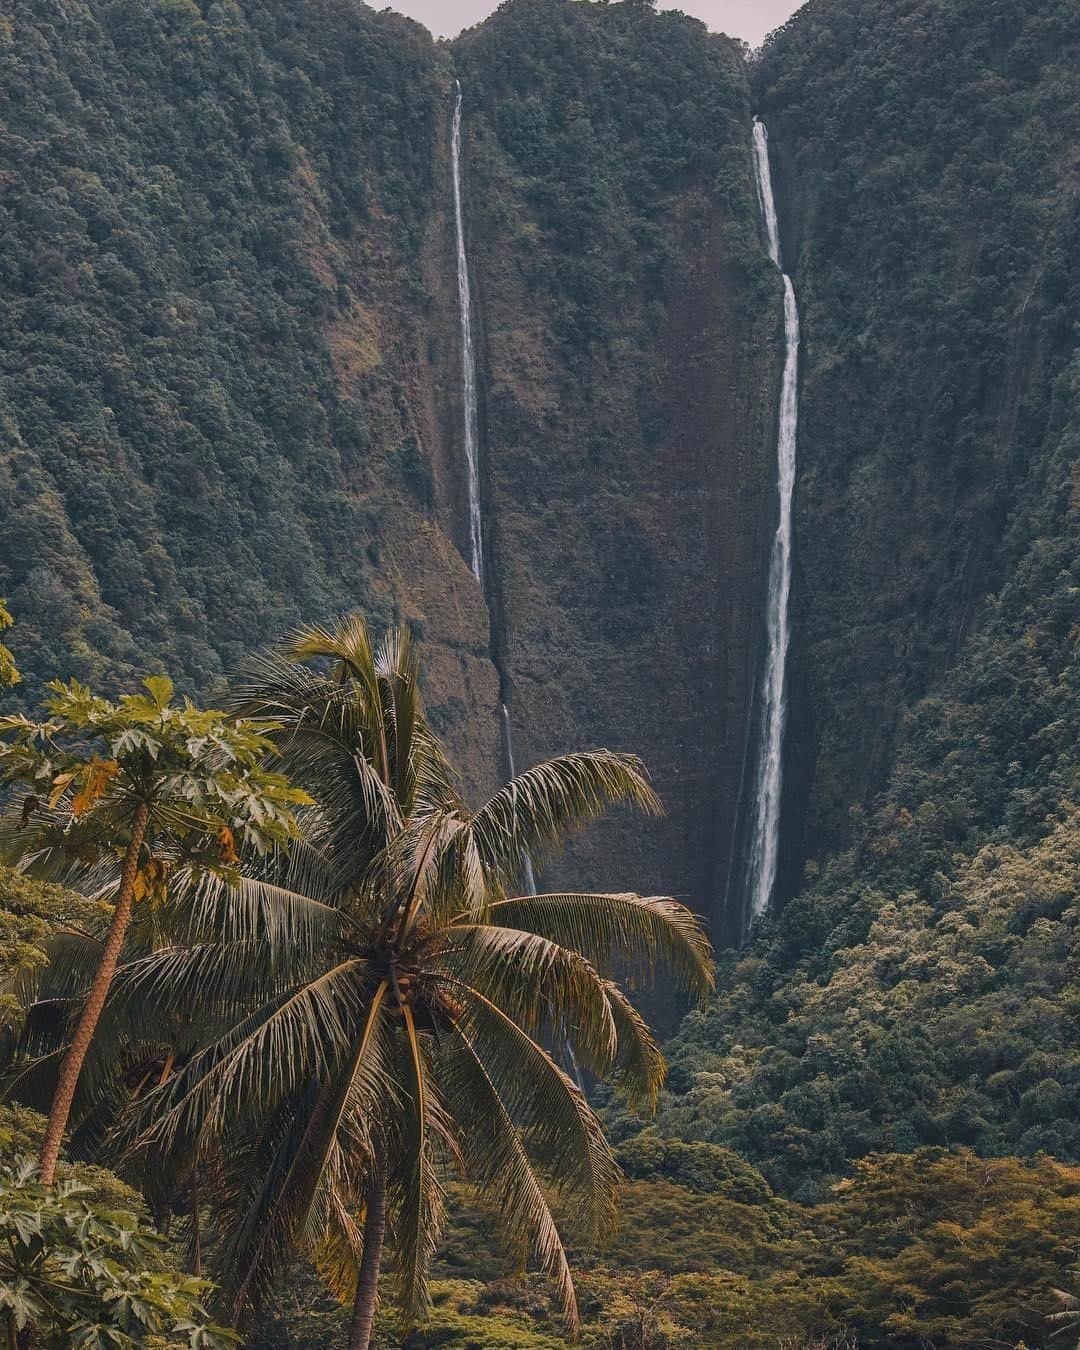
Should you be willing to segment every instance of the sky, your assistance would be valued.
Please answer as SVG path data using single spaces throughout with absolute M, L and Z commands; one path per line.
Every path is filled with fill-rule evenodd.
M 767 33 L 781 24 L 797 9 L 803 0 L 677 0 L 659 0 L 662 9 L 679 9 L 704 21 L 713 29 L 745 40 L 756 46 Z M 480 21 L 498 6 L 499 0 L 391 0 L 391 7 L 424 23 L 438 37 L 453 37 L 462 29 Z M 383 7 L 382 0 L 373 0 L 377 8 Z

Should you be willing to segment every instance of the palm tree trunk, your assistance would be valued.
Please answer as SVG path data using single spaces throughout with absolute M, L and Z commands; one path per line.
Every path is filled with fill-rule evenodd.
M 379 1153 L 375 1160 L 367 1197 L 363 1249 L 348 1345 L 349 1350 L 368 1350 L 378 1298 L 378 1283 L 385 1237 L 387 1192 L 386 1172 L 384 1158 Z
M 83 1064 L 94 1035 L 116 969 L 131 916 L 135 883 L 141 849 L 149 817 L 149 807 L 141 802 L 135 813 L 130 840 L 125 857 L 113 918 L 90 989 L 71 1042 L 61 1064 L 42 1146 L 40 1162 L 42 1183 L 48 1185 L 53 1182 L 60 1150 Z

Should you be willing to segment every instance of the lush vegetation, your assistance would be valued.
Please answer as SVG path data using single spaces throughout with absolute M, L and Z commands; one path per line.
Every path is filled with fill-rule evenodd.
M 6 963 L 37 997 L 9 1015 L 7 1079 L 16 1095 L 51 1094 L 40 1185 L 28 1166 L 11 1176 L 12 1227 L 42 1230 L 28 1252 L 16 1252 L 10 1285 L 15 1334 L 56 1308 L 44 1291 L 57 1268 L 93 1274 L 80 1255 L 58 1250 L 56 1234 L 74 1226 L 101 1255 L 101 1279 L 81 1296 L 122 1309 L 138 1298 L 111 1285 L 110 1244 L 141 1245 L 106 1214 L 67 1215 L 76 1190 L 51 1188 L 69 1121 L 81 1146 L 128 1160 L 163 1216 L 184 1196 L 194 1226 L 206 1205 L 229 1318 L 237 1325 L 270 1294 L 288 1261 L 308 1256 L 334 1291 L 355 1298 L 347 1343 L 354 1350 L 370 1345 L 384 1246 L 392 1253 L 397 1307 L 407 1328 L 429 1308 L 429 1268 L 444 1225 L 443 1187 L 449 1171 L 499 1206 L 503 1229 L 550 1276 L 568 1330 L 581 1321 L 561 1231 L 568 1226 L 596 1240 L 614 1224 L 618 1169 L 598 1119 L 563 1063 L 607 1081 L 632 1104 L 655 1102 L 665 1071 L 658 1047 L 618 981 L 637 989 L 662 966 L 677 987 L 702 996 L 713 987 L 709 944 L 689 911 L 671 899 L 623 894 L 517 894 L 527 859 L 543 860 L 571 830 L 621 803 L 656 812 L 660 805 L 635 759 L 603 751 L 570 754 L 526 770 L 471 813 L 453 789 L 450 767 L 420 708 L 418 665 L 407 629 L 392 632 L 375 648 L 361 619 L 301 631 L 284 652 L 257 660 L 227 714 L 173 706 L 171 682 L 159 675 L 115 704 L 78 685 L 54 684 L 43 723 L 16 713 L 0 722 L 0 765 L 21 790 L 10 798 L 2 839 L 8 859 L 113 902 L 105 934 L 63 928 L 63 948 L 43 970 L 35 946 L 17 941 Z M 145 1327 L 152 1327 L 154 1281 L 147 1275 Z M 133 924 L 136 902 L 151 910 L 151 923 Z
M 1073 0 L 811 0 L 750 64 L 737 46 L 651 4 L 517 0 L 442 53 L 415 25 L 344 2 L 90 0 L 58 9 L 18 0 L 0 18 L 0 589 L 0 689 L 13 709 L 62 671 L 42 721 L 4 717 L 0 770 L 15 785 L 2 842 L 23 872 L 0 871 L 0 1050 L 14 1107 L 0 1113 L 0 1177 L 0 1328 L 11 1346 L 39 1345 L 215 1344 L 226 1321 L 264 1350 L 344 1344 L 493 1350 L 564 1345 L 570 1324 L 593 1349 L 1051 1346 L 1074 1328 L 1080 1225 L 1079 766 L 1080 464 L 1080 16 Z M 657 1047 L 627 997 L 662 962 L 670 985 L 705 992 L 706 949 L 682 907 L 626 895 L 514 897 L 524 866 L 611 803 L 656 807 L 639 765 L 624 755 L 568 755 L 529 771 L 475 810 L 460 795 L 434 732 L 466 724 L 485 695 L 439 674 L 439 709 L 421 710 L 412 638 L 439 612 L 448 649 L 487 656 L 487 614 L 437 523 L 456 489 L 435 451 L 453 350 L 444 167 L 452 64 L 467 88 L 468 214 L 485 357 L 496 646 L 523 746 L 642 742 L 672 792 L 671 849 L 636 820 L 581 859 L 612 858 L 707 907 L 727 835 L 753 631 L 776 326 L 776 278 L 761 256 L 746 141 L 752 94 L 769 127 L 788 265 L 800 290 L 804 342 L 785 906 L 743 951 L 722 957 L 716 996 L 689 1014 L 669 1046 L 666 1088 Z M 361 624 L 313 629 L 204 712 L 143 669 L 176 669 L 181 690 L 205 692 L 272 630 L 340 608 L 349 597 L 383 627 L 401 609 L 411 622 L 374 650 Z M 494 726 L 469 738 L 464 776 L 481 782 Z M 419 577 L 437 577 L 434 608 L 405 595 Z
M 91 1202 L 86 1184 L 73 1179 L 43 1185 L 32 1161 L 24 1158 L 0 1169 L 0 1317 L 6 1318 L 10 1343 L 32 1331 L 37 1344 L 63 1350 L 67 1347 L 136 1346 L 159 1334 L 182 1340 L 195 1350 L 223 1350 L 237 1339 L 224 1328 L 213 1328 L 200 1301 L 209 1287 L 207 1282 L 169 1270 L 161 1257 L 166 1243 L 128 1211 L 107 1209 Z
M 800 892 L 750 949 L 727 964 L 715 1007 L 689 1019 L 673 1049 L 673 1089 L 663 1128 L 739 1149 L 784 1193 L 814 1200 L 865 1153 L 961 1144 L 991 1155 L 1047 1153 L 1076 1162 L 1080 1069 L 1076 1048 L 1077 708 L 1080 367 L 1073 350 L 1077 303 L 1075 164 L 1056 137 L 1076 125 L 1076 7 L 927 3 L 902 33 L 874 22 L 880 6 L 822 2 L 796 18 L 765 53 L 760 76 L 789 209 L 806 315 L 807 411 L 801 496 L 802 623 L 814 627 L 805 652 L 820 741 L 809 816 L 814 845 Z M 864 191 L 873 158 L 887 165 L 903 190 Z M 890 252 L 881 245 L 915 220 L 921 247 Z M 873 736 L 890 771 L 878 792 L 865 736 Z M 879 562 L 867 568 L 854 554 L 866 529 Z M 885 690 L 867 653 L 889 650 Z M 999 189 L 1023 203 L 1016 212 L 994 208 Z M 962 571 L 947 577 L 951 547 L 963 551 Z M 881 588 L 878 567 L 887 555 L 894 585 Z M 933 60 L 913 63 L 910 46 L 932 48 Z M 906 591 L 909 581 L 928 588 L 925 606 Z M 993 93 L 989 104 L 965 95 L 977 85 Z M 894 552 L 894 529 L 918 556 Z M 926 510 L 901 495 L 931 491 Z M 912 381 L 939 398 L 910 400 Z
M 380 548 L 403 511 L 424 515 L 431 471 L 418 445 L 417 411 L 404 397 L 410 316 L 420 284 L 419 253 L 431 197 L 435 117 L 442 100 L 432 41 L 419 26 L 349 3 L 235 5 L 184 0 L 90 0 L 61 10 L 17 0 L 0 19 L 0 582 L 24 628 L 24 674 L 30 694 L 58 670 L 114 688 L 138 671 L 165 664 L 187 689 L 206 690 L 256 644 L 294 621 L 362 602 L 375 617 L 390 618 L 394 596 L 375 581 Z M 382 312 L 393 317 L 399 336 L 382 338 Z
M 981 1160 L 967 1150 L 936 1150 L 868 1157 L 821 1205 L 808 1209 L 777 1198 L 747 1165 L 716 1146 L 679 1144 L 672 1177 L 630 1181 L 623 1190 L 620 1232 L 588 1257 L 577 1282 L 583 1320 L 581 1343 L 592 1350 L 667 1350 L 671 1347 L 774 1350 L 776 1346 L 924 1350 L 924 1346 L 1052 1345 L 1046 1318 L 1057 1305 L 1052 1286 L 1069 1281 L 1079 1235 L 1080 1170 L 1045 1161 Z M 440 1346 L 464 1350 L 502 1350 L 563 1345 L 556 1307 L 545 1284 L 493 1259 L 491 1228 L 452 1195 L 454 1213 L 429 1319 L 405 1344 L 411 1350 Z M 262 1350 L 313 1350 L 341 1331 L 344 1312 L 319 1303 L 310 1280 L 302 1278 L 249 1344 Z M 656 1139 L 649 1133 L 617 1153 L 632 1169 L 637 1148 L 655 1167 Z M 712 1185 L 738 1175 L 740 1189 Z M 695 1186 L 686 1185 L 687 1165 L 695 1172 Z
M 79 1098 L 72 1144 L 82 1155 L 113 1159 L 143 1186 L 166 1239 L 149 1236 L 140 1202 L 105 1172 L 59 1170 L 60 1186 L 42 1187 L 26 1164 L 0 1186 L 0 1219 L 20 1234 L 0 1281 L 14 1336 L 32 1320 L 46 1344 L 145 1343 L 158 1332 L 194 1346 L 224 1341 L 203 1310 L 211 1295 L 231 1318 L 253 1303 L 244 1341 L 267 1350 L 367 1341 L 375 1272 L 360 1252 L 381 1253 L 384 1228 L 397 1295 L 375 1325 L 372 1344 L 498 1348 L 563 1345 L 568 1314 L 586 1346 L 657 1350 L 672 1346 L 761 1347 L 1043 1344 L 1080 1242 L 1080 1170 L 1048 1158 L 984 1157 L 958 1145 L 971 1100 L 938 1129 L 948 1147 L 917 1147 L 929 1077 L 897 1061 L 897 1046 L 923 1036 L 925 1054 L 995 1054 L 993 1036 L 1023 980 L 1027 1018 L 1012 1017 L 1021 1061 L 986 1080 L 1008 1151 L 1067 1150 L 1061 1085 L 1046 1080 L 1054 1055 L 1025 1047 L 1065 997 L 1080 824 L 1074 811 L 1030 847 L 985 846 L 943 894 L 940 921 L 914 899 L 878 908 L 865 941 L 836 953 L 830 982 L 788 976 L 786 1013 L 702 1068 L 703 1048 L 720 1033 L 751 1029 L 763 958 L 741 957 L 719 1001 L 691 1017 L 673 1048 L 674 1082 L 658 1130 L 609 1105 L 613 1152 L 572 1080 L 534 1041 L 567 1038 L 579 1064 L 616 1080 L 634 1101 L 655 1093 L 661 1063 L 642 1023 L 601 970 L 644 976 L 658 955 L 692 987 L 708 979 L 703 948 L 687 915 L 672 903 L 621 896 L 506 897 L 527 856 L 541 857 L 570 824 L 621 798 L 655 804 L 636 766 L 619 756 L 575 756 L 529 771 L 471 815 L 454 798 L 443 759 L 415 703 L 418 669 L 404 633 L 373 651 L 360 624 L 301 636 L 284 656 L 262 659 L 236 693 L 238 728 L 263 725 L 261 746 L 325 807 L 297 805 L 300 838 L 262 857 L 244 841 L 249 788 L 234 797 L 236 832 L 205 847 L 202 817 L 172 844 L 178 859 L 160 877 L 148 849 L 126 950 L 94 1035 L 93 1070 Z M 48 1093 L 56 1077 L 24 1059 L 64 1037 L 97 965 L 97 938 L 110 924 L 122 848 L 109 876 L 62 868 L 89 896 L 8 874 L 2 950 L 8 1061 L 35 1070 L 15 1090 Z M 117 778 L 48 760 L 56 809 L 84 795 L 66 833 L 104 829 Z M 801 1036 L 817 1076 L 782 1096 L 783 1129 L 774 1107 L 747 1112 L 747 1086 L 766 1092 Z M 114 705 L 82 695 L 82 706 L 168 733 L 166 688 Z M 831 1187 L 820 1181 L 857 1151 L 820 1104 L 832 1105 L 844 1127 L 861 1086 L 866 1157 Z M 14 1155 L 40 1149 L 43 1125 L 10 1109 L 0 1120 L 0 1144 Z M 625 1175 L 617 1230 L 584 1222 L 588 1206 L 609 1206 L 616 1165 Z M 699 1138 L 704 1125 L 763 1160 L 776 1185 L 730 1148 Z M 363 928 L 365 906 L 397 916 L 387 941 Z M 205 1261 L 225 1286 L 219 1294 L 177 1266 Z M 811 1206 L 777 1194 L 801 1176 L 813 1178 Z M 426 1315 L 417 1329 L 395 1332 L 395 1306 Z M 30 754 L 21 716 L 8 726 L 17 759 Z M 474 1073 L 451 1048 L 455 1036 L 472 1049 Z M 22 835 L 32 856 L 41 845 L 28 820 Z M 450 1164 L 471 1185 L 438 1182 Z M 532 1173 L 519 1139 L 541 1163 Z
M 183 1271 L 183 1246 L 168 1241 L 151 1225 L 143 1198 L 111 1172 L 97 1165 L 60 1163 L 55 1184 L 42 1186 L 33 1157 L 41 1150 L 45 1119 L 20 1107 L 0 1106 L 0 1153 L 5 1161 L 0 1173 L 0 1325 L 7 1347 L 41 1346 L 87 1350 L 144 1345 L 186 1346 L 191 1350 L 222 1350 L 236 1341 L 232 1332 L 209 1319 L 204 1305 L 214 1291 L 209 1281 Z
M 744 155 L 748 92 L 739 46 L 681 14 L 655 15 L 645 4 L 601 7 L 558 0 L 517 0 L 492 21 L 463 36 L 455 50 L 455 63 L 467 84 L 470 106 L 470 171 L 481 198 L 476 207 L 479 229 L 493 216 L 508 227 L 510 212 L 525 212 L 504 242 L 551 327 L 552 356 L 576 369 L 584 351 L 614 357 L 614 344 L 631 344 L 644 357 L 658 336 L 685 246 L 664 220 L 691 186 L 709 197 L 724 233 L 725 265 L 743 266 L 759 285 L 739 298 L 764 300 L 770 290 L 756 245 L 755 205 Z M 643 422 L 660 416 L 659 408 L 640 407 Z
M 1067 713 L 1075 528 L 1069 478 L 1079 428 L 1075 319 L 1080 304 L 1080 181 L 1073 147 L 1080 136 L 1080 16 L 1071 0 L 814 0 L 767 45 L 755 74 L 757 105 L 768 124 L 779 191 L 786 261 L 798 285 L 804 333 L 797 514 L 791 873 L 808 852 L 819 861 L 858 838 L 849 807 L 871 811 L 898 754 L 915 754 L 919 773 L 951 776 L 935 795 L 945 839 L 964 842 L 971 826 L 1038 827 L 1070 785 L 1052 774 L 1055 751 L 1044 731 Z M 904 784 L 897 804 L 914 810 L 923 796 Z M 938 709 L 916 704 L 941 690 Z

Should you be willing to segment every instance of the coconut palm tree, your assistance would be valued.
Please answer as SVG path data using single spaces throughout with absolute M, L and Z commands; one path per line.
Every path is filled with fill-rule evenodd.
M 605 751 L 564 755 L 520 774 L 474 812 L 457 796 L 443 751 L 421 713 L 418 664 L 406 630 L 391 633 L 374 651 L 363 622 L 352 617 L 331 630 L 305 629 L 282 654 L 261 657 L 239 694 L 243 715 L 273 721 L 282 768 L 318 802 L 303 819 L 303 840 L 239 887 L 204 880 L 188 907 L 195 941 L 133 961 L 118 977 L 111 1006 L 114 1026 L 132 1037 L 166 1036 L 182 1011 L 198 1004 L 202 1030 L 220 1028 L 208 1043 L 179 1046 L 176 1073 L 138 1101 L 127 1131 L 159 1174 L 202 1158 L 224 1226 L 221 1264 L 236 1316 L 271 1287 L 276 1270 L 298 1247 L 307 1251 L 334 1286 L 355 1296 L 349 1346 L 369 1345 L 385 1248 L 391 1256 L 402 1320 L 411 1322 L 427 1308 L 427 1269 L 441 1231 L 444 1177 L 453 1172 L 497 1202 L 507 1229 L 554 1279 L 569 1329 L 578 1325 L 573 1282 L 551 1199 L 560 1198 L 588 1236 L 613 1220 L 618 1171 L 597 1118 L 560 1059 L 570 1050 L 583 1068 L 640 1102 L 654 1099 L 664 1077 L 663 1057 L 627 995 L 664 965 L 676 987 L 703 997 L 713 982 L 709 945 L 693 916 L 674 900 L 626 894 L 515 894 L 527 858 L 543 859 L 575 828 L 618 802 L 656 813 L 659 804 L 637 760 Z
M 46 1064 L 56 1070 L 41 1155 L 41 1183 L 51 1185 L 79 1081 L 121 955 L 136 900 L 143 895 L 161 897 L 168 888 L 170 870 L 179 864 L 221 871 L 238 862 L 237 840 L 265 849 L 284 843 L 295 830 L 292 807 L 310 800 L 263 764 L 273 746 L 252 720 L 174 702 L 172 682 L 162 674 L 144 680 L 144 691 L 110 702 L 76 682 L 51 684 L 43 722 L 18 714 L 0 717 L 0 782 L 22 786 L 0 821 L 0 858 L 39 878 L 69 881 L 114 901 L 107 933 L 82 943 L 92 972 L 70 1009 L 76 1014 L 73 1027 L 63 1026 L 60 1046 L 45 1053 Z

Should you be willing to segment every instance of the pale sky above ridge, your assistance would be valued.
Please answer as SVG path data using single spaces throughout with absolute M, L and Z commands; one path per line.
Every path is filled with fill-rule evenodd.
M 660 0 L 660 8 L 681 10 L 706 22 L 711 29 L 741 38 L 756 46 L 766 34 L 784 22 L 801 4 L 803 0 L 677 0 Z M 438 37 L 453 37 L 464 28 L 479 22 L 498 7 L 500 0 L 392 0 L 390 7 L 423 23 Z M 374 0 L 375 8 L 385 7 L 379 0 Z

